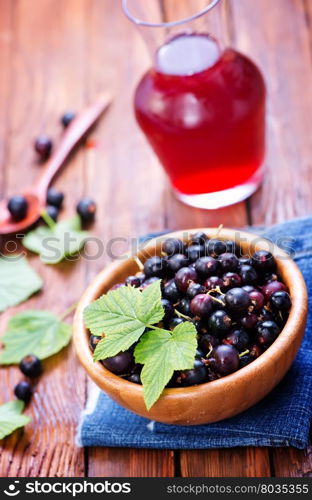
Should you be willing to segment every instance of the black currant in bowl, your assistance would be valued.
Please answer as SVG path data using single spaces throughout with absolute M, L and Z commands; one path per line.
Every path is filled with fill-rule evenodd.
M 300 271 L 292 261 L 285 258 L 283 251 L 272 245 L 273 262 L 258 237 L 243 232 L 240 249 L 236 231 L 223 229 L 216 234 L 216 230 L 207 230 L 206 238 L 197 230 L 198 236 L 186 238 L 186 231 L 170 234 L 169 239 L 184 243 L 169 243 L 165 252 L 166 242 L 150 241 L 134 260 L 130 258 L 107 269 L 101 273 L 82 299 L 76 316 L 75 331 L 75 343 L 80 359 L 93 379 L 120 404 L 137 413 L 153 420 L 175 424 L 188 425 L 218 421 L 243 411 L 264 397 L 283 377 L 290 366 L 299 347 L 303 333 L 306 313 L 306 291 Z M 135 358 L 133 346 L 124 350 L 125 362 L 123 367 L 109 366 L 110 360 L 102 360 L 102 364 L 92 362 L 92 348 L 87 356 L 82 338 L 87 334 L 81 319 L 82 310 L 117 284 L 135 288 L 139 294 L 157 280 L 161 283 L 162 320 L 156 321 L 149 335 L 157 335 L 157 329 L 173 334 L 176 328 L 191 323 L 196 329 L 196 353 L 194 345 L 194 357 L 193 368 L 175 371 L 157 403 L 147 412 L 143 399 L 144 377 L 142 367 Z M 142 263 L 147 276 L 143 283 L 127 278 L 136 275 L 138 258 Z M 215 261 L 217 265 L 210 276 L 204 264 Z M 167 265 L 172 258 L 172 265 Z

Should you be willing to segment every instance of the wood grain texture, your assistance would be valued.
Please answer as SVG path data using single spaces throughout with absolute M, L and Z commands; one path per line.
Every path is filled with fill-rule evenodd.
M 180 455 L 182 476 L 187 477 L 271 477 L 268 452 L 267 449 L 249 447 L 251 448 L 241 448 L 210 450 L 209 452 L 205 450 L 195 450 L 181 451 Z
M 89 281 L 103 265 L 109 261 L 113 255 L 117 256 L 136 243 L 135 238 L 149 231 L 163 230 L 164 224 L 164 213 L 162 209 L 164 193 L 164 175 L 155 156 L 151 152 L 134 120 L 132 99 L 136 83 L 149 64 L 148 53 L 138 33 L 121 12 L 120 3 L 113 0 L 90 0 L 88 4 L 87 34 L 88 40 L 88 97 L 106 88 L 111 89 L 115 94 L 116 98 L 108 117 L 100 125 L 98 129 L 99 139 L 96 150 L 89 153 L 85 189 L 99 201 L 97 223 L 94 232 L 105 243 L 105 251 L 96 261 L 88 262 L 87 270 Z M 107 449 L 95 448 L 88 451 L 88 475 L 93 476 L 141 476 L 174 475 L 173 453 L 169 451 L 151 450 Z
M 61 113 L 69 106 L 80 108 L 83 102 L 85 74 L 84 60 L 80 56 L 85 46 L 84 30 L 85 16 L 85 1 L 71 0 L 63 4 L 47 0 L 34 0 L 31 10 L 27 0 L 8 2 L 14 6 L 14 22 L 11 34 L 13 47 L 11 51 L 12 77 L 10 82 L 9 109 L 7 121 L 7 149 L 4 162 L 6 194 L 17 193 L 25 184 L 25 180 L 30 181 L 36 176 L 40 167 L 35 163 L 32 145 L 34 137 L 42 131 L 57 138 L 61 132 L 59 121 Z M 0 474 L 6 476 L 84 476 L 84 451 L 75 447 L 74 442 L 76 423 L 85 400 L 85 376 L 70 348 L 44 363 L 44 374 L 38 383 L 33 401 L 26 412 L 34 419 L 24 432 L 19 432 L 3 442 L 0 459 Z M 38 258 L 32 257 L 31 261 L 45 281 L 44 291 L 25 304 L 18 307 L 18 311 L 30 308 L 42 308 L 59 314 L 78 298 L 84 287 L 85 275 L 82 262 L 76 264 L 67 262 L 56 267 L 41 265 Z M 83 159 L 81 155 L 75 157 L 62 176 L 61 185 L 66 194 L 71 193 L 71 198 L 67 199 L 65 215 L 73 214 L 75 198 L 80 198 L 83 188 Z M 1 402 L 12 398 L 13 385 L 23 377 L 17 368 L 1 368 Z M 15 311 L 11 310 L 1 316 L 1 333 L 5 328 L 7 318 Z M 72 15 L 75 11 L 75 31 L 73 34 Z M 65 288 L 72 293 L 61 293 Z

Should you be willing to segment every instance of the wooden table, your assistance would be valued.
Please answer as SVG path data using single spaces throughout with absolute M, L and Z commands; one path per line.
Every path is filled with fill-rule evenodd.
M 44 132 L 57 138 L 61 132 L 59 118 L 64 110 L 81 108 L 103 89 L 112 89 L 115 94 L 114 106 L 95 131 L 96 150 L 81 149 L 55 184 L 67 194 L 65 215 L 71 214 L 80 197 L 91 194 L 98 202 L 98 216 L 94 232 L 105 244 L 114 236 L 128 238 L 151 231 L 222 224 L 232 226 L 264 223 L 268 224 L 309 213 L 312 207 L 312 138 L 311 127 L 312 105 L 312 4 L 307 0 L 233 0 L 227 3 L 227 29 L 233 44 L 256 60 L 265 74 L 269 92 L 267 172 L 263 188 L 247 202 L 215 212 L 192 209 L 174 200 L 157 161 L 135 123 L 132 111 L 132 96 L 137 80 L 148 64 L 148 55 L 136 30 L 122 15 L 119 1 L 111 0 L 0 0 L 0 183 L 1 195 L 17 193 L 25 182 L 34 178 L 40 168 L 34 160 L 32 142 L 37 133 Z M 34 419 L 24 432 L 17 432 L 3 442 L 0 459 L 0 476 L 306 476 L 312 476 L 312 448 L 304 452 L 293 449 L 243 448 L 203 451 L 170 451 L 123 449 L 81 449 L 74 445 L 75 428 L 88 393 L 87 379 L 71 347 L 45 362 L 45 369 L 28 412 Z M 78 299 L 87 284 L 109 259 L 106 253 L 98 258 L 48 267 L 32 256 L 31 261 L 45 280 L 44 291 L 16 309 L 43 308 L 59 313 Z M 1 368 L 1 402 L 12 398 L 12 387 L 21 378 L 18 368 Z M 1 317 L 1 332 L 12 313 L 8 311 Z M 124 251 L 124 245 L 119 245 L 118 251 Z

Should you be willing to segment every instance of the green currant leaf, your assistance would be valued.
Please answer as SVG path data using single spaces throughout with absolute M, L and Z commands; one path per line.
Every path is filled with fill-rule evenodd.
M 171 378 L 175 370 L 184 370 L 193 368 L 197 345 L 197 335 L 196 328 L 191 322 L 187 321 L 175 327 L 172 333 L 163 329 L 152 330 L 145 333 L 138 344 L 135 349 L 135 359 L 136 363 L 145 364 L 141 373 L 141 378 L 144 390 L 144 399 L 148 410 L 158 400 L 168 382 Z
M 0 281 L 1 285 L 0 290 L 0 313 L 11 306 L 14 306 L 24 301 L 42 288 L 43 282 L 36 272 L 31 268 L 24 257 L 17 255 L 6 256 L 0 257 Z
M 58 352 L 69 343 L 71 336 L 71 326 L 63 322 L 56 316 L 48 311 L 36 310 L 30 310 L 18 314 L 11 318 L 7 326 L 7 330 L 2 338 L 2 342 L 4 347 L 0 355 L 0 364 L 6 365 L 9 364 L 18 364 L 22 358 L 30 353 L 36 355 L 39 359 L 44 359 Z
M 74 217 L 49 226 L 40 226 L 26 235 L 23 240 L 23 245 L 29 250 L 40 255 L 41 260 L 47 264 L 56 264 L 60 262 L 66 257 L 75 255 L 82 249 L 86 242 L 89 233 L 81 230 L 81 222 L 79 216 Z
M 0 406 L 0 439 L 2 439 L 10 434 L 17 429 L 24 426 L 28 424 L 31 420 L 28 416 L 21 414 L 24 408 L 24 403 L 18 400 L 14 400 L 1 405 Z
M 149 286 L 142 292 L 136 288 L 128 286 L 121 287 L 106 294 L 86 308 L 84 312 L 84 320 L 86 325 L 90 330 L 93 335 L 100 335 L 105 334 L 105 336 L 98 344 L 94 353 L 94 359 L 95 361 L 116 355 L 121 351 L 125 351 L 138 340 L 145 330 L 147 326 L 161 321 L 164 315 L 164 310 L 161 304 L 160 280 Z

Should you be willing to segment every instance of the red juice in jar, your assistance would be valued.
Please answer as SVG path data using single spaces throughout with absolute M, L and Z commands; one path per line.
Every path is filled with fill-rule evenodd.
M 257 187 L 261 181 L 265 146 L 265 85 L 260 71 L 249 58 L 232 49 L 221 50 L 216 40 L 207 34 L 194 32 L 180 34 L 172 38 L 159 48 L 155 55 L 154 67 L 144 75 L 136 90 L 135 99 L 135 113 L 139 124 L 165 169 L 176 193 L 181 200 L 191 205 L 207 208 L 216 208 L 234 203 L 248 197 Z

